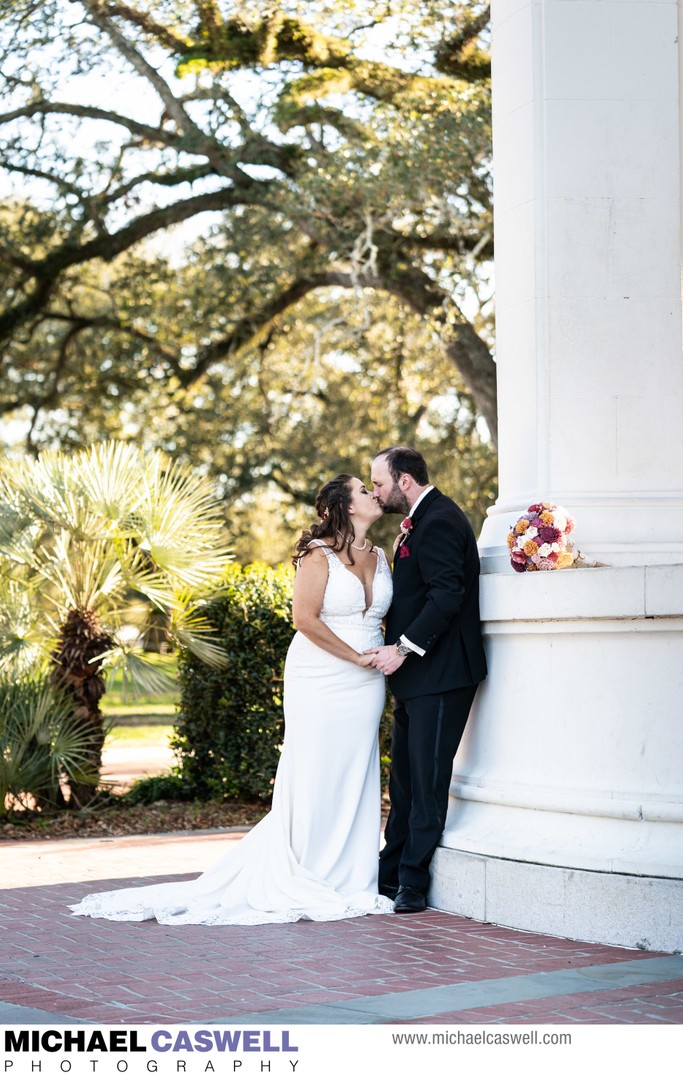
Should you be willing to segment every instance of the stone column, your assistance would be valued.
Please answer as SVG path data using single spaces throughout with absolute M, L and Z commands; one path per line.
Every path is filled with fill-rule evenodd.
M 493 0 L 494 175 L 500 442 L 500 495 L 481 532 L 482 608 L 490 670 L 456 760 L 450 815 L 433 867 L 432 904 L 476 918 L 583 939 L 671 950 L 683 945 L 683 369 L 681 346 L 681 66 L 678 4 L 664 0 Z M 509 526 L 534 501 L 560 502 L 577 520 L 576 545 L 611 567 L 514 574 L 505 542 Z
M 681 117 L 677 3 L 654 0 L 493 0 L 496 291 L 500 440 L 500 498 L 490 513 L 480 541 L 485 571 L 501 569 L 507 530 L 519 511 L 543 495 L 565 505 L 578 520 L 577 545 L 597 558 L 617 565 L 683 561 L 683 364 L 681 356 Z

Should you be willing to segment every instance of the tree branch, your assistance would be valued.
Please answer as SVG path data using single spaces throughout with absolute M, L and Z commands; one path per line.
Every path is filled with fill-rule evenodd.
M 395 245 L 397 237 L 403 243 L 415 249 L 423 251 L 436 250 L 448 253 L 454 253 L 462 255 L 476 252 L 477 256 L 484 260 L 492 259 L 494 250 L 492 232 L 466 234 L 447 231 L 443 232 L 436 230 L 425 235 L 390 233 L 391 238 Z
M 184 169 L 178 169 L 172 172 L 163 173 L 153 172 L 143 173 L 122 184 L 110 191 L 104 190 L 92 196 L 92 200 L 98 203 L 113 204 L 139 186 L 144 183 L 168 187 L 179 185 L 183 183 L 192 183 L 199 179 L 208 177 L 214 173 L 211 165 L 207 163 Z
M 151 144 L 155 144 L 177 147 L 179 139 L 175 133 L 139 122 L 127 116 L 105 109 L 73 103 L 45 101 L 41 100 L 0 115 L 0 125 L 11 122 L 16 119 L 38 115 L 65 114 L 77 117 L 95 119 L 113 123 L 123 127 Z M 13 165 L 5 164 L 8 169 Z
M 309 293 L 319 287 L 332 286 L 349 287 L 353 286 L 350 274 L 334 272 L 325 272 L 298 279 L 263 306 L 238 321 L 229 335 L 212 343 L 201 350 L 193 367 L 182 372 L 181 379 L 183 386 L 187 387 L 199 379 L 215 363 L 234 354 L 246 346 L 254 343 L 260 334 L 271 326 L 277 317 L 296 304 Z
M 435 50 L 435 66 L 437 70 L 453 77 L 469 81 L 479 81 L 490 78 L 491 70 L 490 55 L 478 47 L 477 39 L 490 22 L 490 6 L 486 5 L 478 14 L 466 14 L 461 28 L 455 33 L 441 42 Z
M 487 346 L 458 309 L 427 274 L 417 269 L 382 271 L 376 277 L 359 278 L 354 274 L 338 272 L 323 272 L 300 278 L 258 310 L 240 320 L 229 335 L 209 345 L 201 351 L 192 369 L 184 371 L 181 379 L 185 388 L 199 379 L 213 364 L 255 342 L 260 334 L 270 327 L 277 317 L 296 304 L 310 292 L 322 287 L 356 288 L 360 285 L 393 294 L 423 317 L 429 315 L 436 320 L 446 352 L 462 376 L 489 428 L 494 444 L 497 436 L 496 387 L 496 368 Z
M 4 161 L 0 164 L 9 171 L 28 176 L 45 180 L 52 183 L 63 191 L 75 195 L 79 200 L 83 200 L 83 190 L 75 184 L 68 181 L 62 177 L 51 172 L 14 163 Z
M 434 320 L 447 353 L 472 395 L 479 411 L 486 420 L 493 442 L 497 443 L 496 365 L 487 346 L 450 297 L 422 270 L 414 267 L 402 269 L 388 263 L 380 273 L 384 288 L 402 300 L 423 317 L 429 316 Z
M 107 16 L 114 17 L 119 17 L 137 26 L 150 36 L 157 40 L 175 54 L 182 55 L 191 45 L 190 39 L 180 36 L 167 26 L 157 22 L 146 12 L 141 12 L 127 4 L 117 3 L 107 3 L 103 6 Z
M 45 321 L 53 321 L 69 323 L 71 327 L 67 335 L 67 340 L 87 329 L 104 328 L 116 331 L 136 339 L 150 346 L 162 357 L 177 376 L 181 376 L 180 358 L 179 354 L 161 341 L 155 336 L 131 324 L 124 323 L 121 319 L 111 316 L 96 316 L 90 317 L 70 315 L 48 310 L 43 317 Z
M 193 197 L 166 207 L 161 207 L 135 219 L 115 233 L 104 233 L 79 246 L 67 242 L 41 260 L 32 263 L 30 273 L 37 283 L 34 292 L 24 300 L 0 315 L 0 341 L 7 339 L 16 328 L 43 309 L 55 286 L 60 273 L 67 268 L 97 258 L 109 262 L 139 241 L 172 224 L 180 223 L 202 212 L 215 211 L 242 204 L 265 203 L 264 192 L 268 185 L 262 182 L 251 181 L 241 189 L 234 187 Z
M 272 66 L 290 61 L 299 61 L 309 70 L 320 73 L 321 77 L 305 76 L 289 87 L 285 94 L 299 105 L 305 102 L 302 95 L 318 96 L 352 89 L 381 101 L 391 101 L 399 94 L 416 91 L 424 92 L 435 86 L 442 90 L 452 80 L 443 74 L 437 78 L 419 75 L 379 61 L 362 60 L 353 55 L 351 46 L 346 39 L 322 34 L 302 19 L 276 11 L 256 25 L 248 25 L 237 16 L 222 23 L 221 33 L 208 33 L 184 52 L 184 60 L 195 63 L 203 61 L 208 64 L 223 63 L 232 68 L 251 68 Z M 476 75 L 476 79 L 483 78 L 480 72 L 471 72 L 463 66 L 458 73 L 458 79 Z M 344 84 L 336 84 L 331 75 L 335 71 L 346 76 Z
M 135 71 L 152 85 L 163 103 L 168 114 L 174 121 L 180 134 L 184 134 L 190 129 L 197 130 L 196 126 L 172 92 L 167 83 L 158 72 L 137 50 L 106 15 L 106 5 L 99 0 L 80 0 L 90 13 L 91 19 L 111 40 L 117 50 L 131 65 Z

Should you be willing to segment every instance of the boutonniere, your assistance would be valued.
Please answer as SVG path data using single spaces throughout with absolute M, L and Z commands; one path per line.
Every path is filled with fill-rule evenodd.
M 413 523 L 411 517 L 407 517 L 400 523 L 400 530 L 403 535 L 407 537 L 413 529 Z

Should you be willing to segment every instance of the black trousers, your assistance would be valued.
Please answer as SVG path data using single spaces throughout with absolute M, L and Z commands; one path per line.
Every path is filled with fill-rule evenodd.
M 385 845 L 380 854 L 379 886 L 409 885 L 426 892 L 430 882 L 429 867 L 445 825 L 454 757 L 462 736 L 476 691 L 476 685 L 442 693 L 405 700 L 396 699 L 395 705 L 389 790 L 391 807 L 385 831 Z

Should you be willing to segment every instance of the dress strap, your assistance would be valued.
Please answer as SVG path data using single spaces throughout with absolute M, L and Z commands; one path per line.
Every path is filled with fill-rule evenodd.
M 322 548 L 326 555 L 326 558 L 329 564 L 330 559 L 329 554 L 332 554 L 333 552 L 325 541 L 321 539 L 314 538 L 309 541 L 307 548 L 312 546 L 318 548 Z M 298 569 L 301 563 L 302 558 L 304 554 L 302 550 L 297 559 L 296 569 Z
M 318 548 L 322 548 L 326 554 L 331 554 L 334 552 L 324 540 L 314 538 L 308 543 L 309 547 L 314 546 Z

